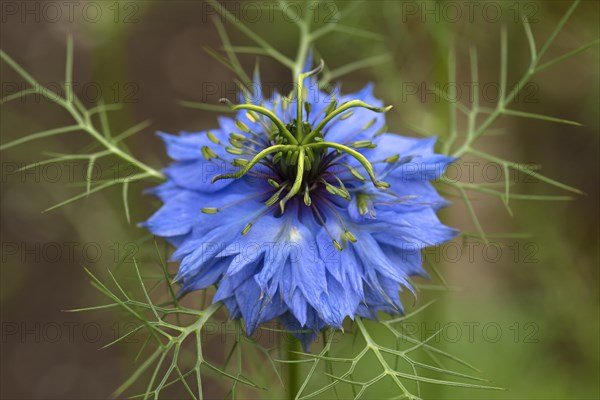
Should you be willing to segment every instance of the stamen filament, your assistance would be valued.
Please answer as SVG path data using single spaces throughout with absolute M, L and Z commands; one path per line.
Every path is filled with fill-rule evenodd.
M 262 196 L 270 192 L 272 190 L 266 190 L 268 191 L 263 191 L 246 197 L 226 205 L 218 208 L 214 207 L 206 207 L 201 209 L 202 212 L 208 214 L 214 214 L 231 207 L 239 204 L 246 201 Z
M 355 150 L 343 145 L 333 142 L 320 142 L 318 143 L 311 143 L 304 146 L 308 147 L 317 148 L 327 147 L 334 148 L 341 151 L 345 152 L 352 156 L 360 162 L 367 172 L 371 180 L 376 187 L 380 189 L 384 189 L 389 187 L 389 184 L 377 180 L 372 167 L 369 161 L 360 153 Z
M 262 217 L 270 212 L 275 206 L 267 206 L 265 210 L 262 212 L 249 223 L 245 226 L 241 232 L 243 236 L 247 234 L 255 223 Z
M 305 205 L 309 207 L 311 206 L 312 202 L 310 195 L 310 191 L 308 185 L 309 184 L 305 184 L 304 201 Z
M 316 196 L 332 211 L 339 221 L 343 229 L 344 229 L 344 233 L 346 237 L 350 242 L 355 243 L 357 240 L 355 236 L 349 231 L 343 219 L 339 214 L 335 208 L 324 198 L 317 193 Z
M 360 172 L 350 165 L 346 163 L 337 163 L 331 165 L 340 165 L 348 169 L 353 176 L 357 179 L 361 181 L 365 181 L 366 179 Z
M 338 241 L 333 237 L 319 211 L 318 207 L 316 205 L 313 208 L 314 211 L 325 230 L 328 235 L 332 241 L 334 245 L 334 246 L 338 251 L 342 251 L 342 248 Z
M 274 195 L 265 202 L 265 205 L 270 206 L 276 202 L 279 198 L 280 195 L 284 189 L 288 186 L 288 182 L 285 182 L 284 184 L 280 186 L 280 187 Z

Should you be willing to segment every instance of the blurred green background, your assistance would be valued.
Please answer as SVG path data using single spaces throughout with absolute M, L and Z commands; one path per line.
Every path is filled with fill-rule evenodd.
M 431 344 L 460 356 L 483 371 L 481 375 L 507 391 L 479 391 L 422 385 L 424 399 L 599 399 L 599 296 L 598 251 L 599 113 L 598 46 L 539 74 L 512 108 L 578 121 L 582 127 L 503 117 L 476 146 L 515 161 L 543 166 L 542 173 L 585 192 L 570 202 L 510 202 L 515 216 L 510 218 L 500 200 L 474 193 L 473 204 L 488 235 L 517 232 L 524 235 L 502 240 L 504 247 L 488 249 L 473 244 L 452 255 L 458 246 L 429 251 L 430 258 L 443 254 L 441 271 L 452 290 L 421 290 L 416 307 L 434 298 L 438 301 L 416 316 L 408 327 L 422 340 L 441 328 L 441 334 Z M 119 310 L 79 314 L 61 311 L 107 302 L 90 285 L 82 265 L 99 274 L 125 257 L 119 268 L 124 280 L 130 275 L 132 254 L 142 261 L 143 271 L 150 281 L 160 274 L 153 243 L 135 223 L 146 219 L 160 204 L 140 191 L 152 183 L 133 185 L 130 189 L 132 224 L 126 223 L 119 189 L 109 189 L 47 214 L 40 211 L 84 189 L 79 183 L 86 167 L 81 161 L 17 173 L 21 166 L 43 159 L 43 152 L 77 152 L 90 141 L 81 134 L 69 134 L 2 151 L 1 390 L 1 398 L 106 398 L 129 374 L 143 335 L 103 351 L 97 349 L 132 328 Z M 62 2 L 19 2 L 3 1 L 0 47 L 43 84 L 56 89 L 63 78 L 66 35 L 69 31 L 75 39 L 75 89 L 89 107 L 102 96 L 106 103 L 123 102 L 125 108 L 109 115 L 112 131 L 117 132 L 148 118 L 151 126 L 127 142 L 133 153 L 158 169 L 169 161 L 154 131 L 197 131 L 216 126 L 216 114 L 180 106 L 179 99 L 212 103 L 235 92 L 234 76 L 202 48 L 222 49 L 206 2 L 176 1 L 79 2 L 71 10 Z M 376 95 L 396 108 L 387 115 L 390 131 L 416 137 L 419 131 L 448 135 L 448 106 L 432 93 L 436 85 L 448 84 L 448 56 L 452 43 L 456 50 L 458 85 L 463 91 L 460 101 L 468 105 L 470 47 L 478 48 L 481 86 L 491 88 L 483 100 L 493 106 L 499 73 L 500 29 L 505 26 L 508 33 L 509 84 L 514 84 L 528 66 L 529 48 L 518 15 L 527 15 L 540 47 L 571 3 L 566 1 L 534 2 L 446 2 L 370 1 L 360 5 L 340 0 L 322 8 L 318 20 L 324 21 L 334 9 L 352 8 L 340 23 L 374 33 L 372 38 L 339 31 L 317 41 L 317 51 L 331 70 L 374 55 L 389 54 L 388 59 L 340 78 L 347 93 L 374 81 Z M 68 115 L 49 101 L 34 97 L 1 106 L 1 143 L 6 143 L 25 134 L 70 124 Z M 226 2 L 228 8 L 272 45 L 293 57 L 297 46 L 297 29 L 271 4 L 256 15 L 256 2 Z M 548 60 L 599 38 L 600 7 L 597 1 L 583 1 L 548 51 Z M 275 88 L 289 87 L 290 73 L 268 57 L 259 57 L 263 81 Z M 469 233 L 476 230 L 459 198 L 441 214 L 445 222 Z M 480 181 L 496 173 L 479 160 L 465 159 L 461 165 L 462 179 Z M 4 63 L 0 67 L 3 97 L 25 88 L 23 81 Z M 562 194 L 557 188 L 521 177 L 512 190 L 522 193 Z M 206 397 L 222 398 L 229 388 L 209 379 Z M 215 359 L 223 359 L 229 349 L 216 339 L 207 353 Z M 114 169 L 116 159 L 98 164 L 104 177 L 128 172 Z M 367 398 L 394 396 L 390 382 L 377 387 Z M 230 24 L 225 24 L 234 44 L 251 44 Z M 250 55 L 240 57 L 247 71 L 252 71 L 257 57 Z M 284 396 L 273 376 L 271 398 Z M 265 393 L 249 390 L 242 398 L 264 398 Z M 190 296 L 189 306 L 199 306 L 199 296 Z M 184 392 L 174 391 L 172 397 L 185 396 Z

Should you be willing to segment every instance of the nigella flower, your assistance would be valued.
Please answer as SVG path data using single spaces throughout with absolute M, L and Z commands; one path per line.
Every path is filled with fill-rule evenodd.
M 218 286 L 213 302 L 222 301 L 227 307 L 232 318 L 243 318 L 249 335 L 262 323 L 277 318 L 308 346 L 317 332 L 327 326 L 341 328 L 344 319 L 355 315 L 375 319 L 378 311 L 394 314 L 403 312 L 399 292 L 410 287 L 408 277 L 424 274 L 420 249 L 450 240 L 457 232 L 440 223 L 435 212 L 447 204 L 429 182 L 441 175 L 452 158 L 433 153 L 434 139 L 412 139 L 387 132 L 383 112 L 388 110 L 373 96 L 371 85 L 352 95 L 329 95 L 319 90 L 314 76 L 318 69 L 300 75 L 294 100 L 275 94 L 271 99 L 256 98 L 230 107 L 237 112 L 235 119 L 219 117 L 219 128 L 199 133 L 184 133 L 179 136 L 162 134 L 169 156 L 176 161 L 165 170 L 168 181 L 152 191 L 165 203 L 144 225 L 154 234 L 168 239 L 176 248 L 173 259 L 182 261 L 176 278 L 185 292 Z

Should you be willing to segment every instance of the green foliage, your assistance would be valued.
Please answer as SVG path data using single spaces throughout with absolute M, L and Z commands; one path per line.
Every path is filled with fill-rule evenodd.
M 52 90 L 43 86 L 37 81 L 4 51 L 0 50 L 0 58 L 14 70 L 31 88 L 25 89 L 0 99 L 0 105 L 23 97 L 37 94 L 45 97 L 64 109 L 74 120 L 73 125 L 65 126 L 29 134 L 4 144 L 0 145 L 0 151 L 24 144 L 38 139 L 78 132 L 87 134 L 92 139 L 92 143 L 80 154 L 64 154 L 46 153 L 50 158 L 22 167 L 21 170 L 33 169 L 46 164 L 56 163 L 73 160 L 87 160 L 87 169 L 84 192 L 59 203 L 45 210 L 50 211 L 68 204 L 115 185 L 122 185 L 123 191 L 123 201 L 127 222 L 131 221 L 128 203 L 128 187 L 130 183 L 150 179 L 164 179 L 162 172 L 150 167 L 134 157 L 127 149 L 124 143 L 126 139 L 146 129 L 149 125 L 150 121 L 143 121 L 115 135 L 111 131 L 108 117 L 108 113 L 122 108 L 123 104 L 99 104 L 89 109 L 84 106 L 79 98 L 73 93 L 73 38 L 69 36 L 67 42 L 65 69 L 65 75 L 63 85 L 65 92 L 64 97 Z M 125 177 L 121 177 L 103 182 L 92 188 L 92 175 L 94 166 L 97 161 L 108 156 L 115 156 L 128 166 L 133 166 L 138 172 Z
M 504 190 L 496 190 L 482 184 L 457 182 L 442 178 L 441 182 L 453 188 L 464 202 L 482 241 L 489 243 L 484 229 L 479 221 L 467 192 L 474 192 L 496 197 L 501 199 L 508 213 L 513 215 L 510 205 L 510 199 L 536 201 L 554 201 L 571 200 L 569 196 L 517 194 L 511 192 L 510 170 L 527 175 L 557 188 L 576 194 L 583 194 L 580 190 L 540 174 L 536 169 L 517 162 L 504 159 L 474 147 L 478 139 L 487 135 L 496 121 L 503 116 L 509 116 L 579 126 L 579 122 L 507 108 L 535 74 L 568 59 L 591 47 L 599 44 L 600 40 L 596 40 L 566 54 L 542 63 L 541 60 L 578 5 L 579 0 L 573 3 L 549 36 L 539 52 L 529 22 L 524 16 L 522 22 L 530 50 L 530 61 L 527 69 L 512 89 L 507 88 L 508 53 L 507 34 L 506 29 L 502 29 L 500 41 L 500 77 L 499 100 L 493 109 L 480 106 L 479 94 L 475 93 L 470 107 L 452 100 L 447 93 L 437 91 L 440 96 L 449 103 L 450 126 L 449 133 L 441 138 L 443 142 L 443 153 L 457 157 L 471 155 L 503 166 Z M 479 82 L 479 75 L 476 49 L 472 47 L 470 53 L 471 82 Z M 449 82 L 456 82 L 456 69 L 455 54 L 451 51 L 449 65 Z M 467 120 L 467 130 L 461 135 L 458 131 L 458 115 L 459 111 Z M 479 123 L 477 122 L 480 115 L 486 117 Z M 463 141 L 457 146 L 460 137 Z

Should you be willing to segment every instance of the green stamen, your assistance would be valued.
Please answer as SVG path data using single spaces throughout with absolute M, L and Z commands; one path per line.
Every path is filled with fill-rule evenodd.
M 246 116 L 251 122 L 255 123 L 257 120 L 252 114 L 251 112 L 247 112 L 246 115 Z
M 330 194 L 335 195 L 349 201 L 350 200 L 351 200 L 350 194 L 344 189 L 335 187 L 324 180 L 321 181 L 324 183 L 326 189 Z
M 243 236 L 247 234 L 249 232 L 253 225 L 253 223 L 248 223 L 243 229 L 241 232 L 241 233 Z
M 305 185 L 304 200 L 305 205 L 309 207 L 311 206 L 312 202 L 309 191 L 308 185 Z
M 281 186 L 277 192 L 270 198 L 265 202 L 265 205 L 270 206 L 274 204 L 278 199 L 279 201 L 279 197 L 284 189 L 287 187 L 288 183 L 286 182 L 285 184 L 281 185 Z
M 243 150 L 239 148 L 233 147 L 226 147 L 225 151 L 226 150 L 229 153 L 235 155 L 244 155 L 246 152 Z
M 393 155 L 395 156 L 391 156 L 385 159 L 384 160 L 385 163 L 394 163 L 398 161 L 400 157 L 400 155 Z
M 217 156 L 215 152 L 209 147 L 207 146 L 203 146 L 201 150 L 203 156 L 205 160 L 209 161 L 213 158 L 217 158 Z
M 230 141 L 231 139 L 242 142 L 248 139 L 243 135 L 236 133 L 231 133 L 230 136 Z
M 357 241 L 356 237 L 349 231 L 347 229 L 344 233 L 345 237 L 351 242 L 354 243 L 358 242 Z
M 272 179 L 268 179 L 267 182 L 272 186 L 276 188 L 279 188 L 280 186 L 280 184 L 274 180 Z
M 216 144 L 220 144 L 220 142 L 213 133 L 209 131 L 207 134 L 207 136 L 211 142 L 215 143 Z
M 236 167 L 240 167 L 241 168 L 247 165 L 249 161 L 246 159 L 239 158 L 235 158 L 233 161 L 232 165 Z
M 372 166 L 368 160 L 360 153 L 344 145 L 339 144 L 334 142 L 322 142 L 318 143 L 313 143 L 305 145 L 306 147 L 319 148 L 327 147 L 334 148 L 342 152 L 345 152 L 357 159 L 366 170 L 374 185 L 376 187 L 380 189 L 389 187 L 389 184 L 377 180 L 374 173 Z
M 229 142 L 232 146 L 239 149 L 243 148 L 243 146 L 241 142 L 237 141 L 231 137 L 230 136 Z
M 356 141 L 352 143 L 352 147 L 357 148 L 376 148 L 376 145 L 370 141 L 368 140 L 362 140 L 360 141 Z
M 360 192 L 357 196 L 357 203 L 359 214 L 364 216 L 365 215 L 369 212 L 369 208 L 368 203 L 367 201 L 369 196 L 365 194 L 361 193 Z
M 248 133 L 250 132 L 250 128 L 245 124 L 241 121 L 237 120 L 236 123 L 236 127 L 244 132 Z
M 339 120 L 343 120 L 347 119 L 353 115 L 353 111 L 350 111 L 345 114 L 341 115 L 339 118 Z
M 362 127 L 362 130 L 366 130 L 370 128 L 370 127 L 374 125 L 374 123 L 378 120 L 375 118 L 373 119 Z
M 343 165 L 349 170 L 354 177 L 361 181 L 365 181 L 366 179 L 360 172 L 351 166 L 347 164 Z

